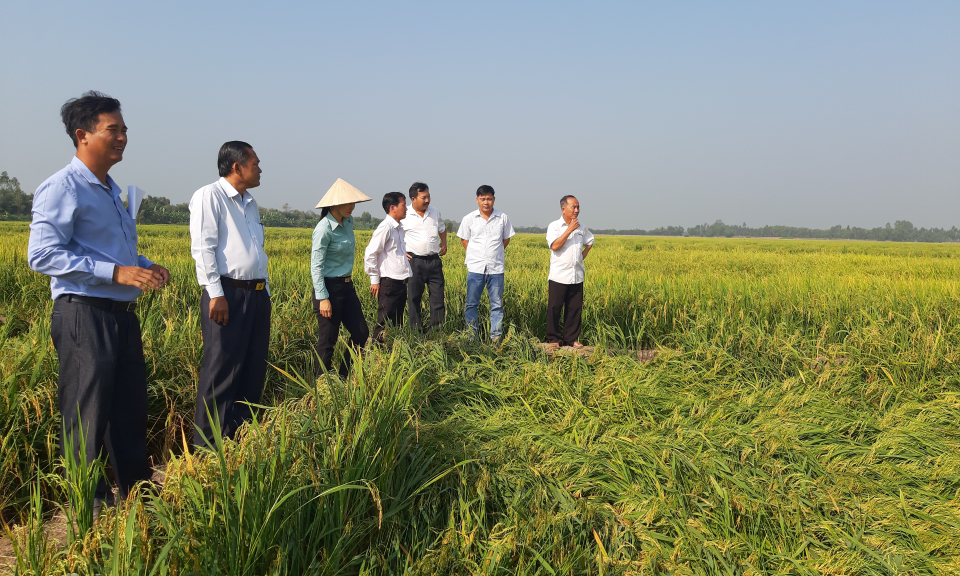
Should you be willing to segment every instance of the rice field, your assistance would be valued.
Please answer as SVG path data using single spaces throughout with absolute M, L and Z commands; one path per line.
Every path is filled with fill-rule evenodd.
M 348 381 L 307 376 L 317 331 L 310 303 L 309 230 L 267 229 L 274 317 L 267 393 L 255 423 L 214 453 L 187 455 L 201 350 L 197 288 L 186 226 L 141 226 L 140 251 L 170 269 L 174 285 L 142 298 L 139 308 L 149 375 L 151 456 L 166 478 L 160 493 L 141 493 L 93 522 L 85 504 L 97 466 L 60 462 L 57 456 L 56 356 L 49 337 L 49 281 L 26 267 L 27 225 L 0 223 L 0 377 L 0 513 L 13 547 L 17 574 L 774 574 L 960 574 L 960 246 L 853 242 L 600 237 L 588 259 L 583 341 L 598 348 L 591 356 L 547 356 L 535 345 L 544 335 L 549 250 L 541 236 L 518 235 L 507 249 L 505 340 L 498 346 L 472 341 L 464 331 L 465 268 L 456 242 L 446 258 L 448 323 L 444 332 L 425 337 L 406 332 L 362 356 Z M 54 539 L 44 528 L 57 513 L 67 516 L 67 537 Z M 659 355 L 646 364 L 627 350 L 658 349 Z M 364 289 L 360 296 L 371 325 L 376 305 Z M 358 261 L 354 274 L 360 288 L 368 285 Z

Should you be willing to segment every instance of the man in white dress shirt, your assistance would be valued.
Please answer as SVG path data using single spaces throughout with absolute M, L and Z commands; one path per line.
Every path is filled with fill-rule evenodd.
M 214 422 L 218 424 L 223 437 L 233 437 L 238 428 L 252 416 L 249 403 L 259 403 L 265 379 L 270 338 L 271 303 L 268 288 L 267 256 L 264 250 L 264 229 L 260 221 L 258 205 L 249 190 L 260 185 L 259 158 L 250 145 L 240 141 L 230 141 L 221 146 L 218 158 L 219 181 L 197 190 L 190 201 L 191 254 L 195 260 L 198 281 L 203 289 L 200 317 L 204 349 L 198 384 L 194 445 L 198 447 L 214 447 Z
M 364 269 L 371 281 L 371 291 L 378 301 L 378 319 L 372 335 L 375 342 L 383 342 L 385 338 L 385 329 L 388 322 L 402 327 L 404 310 L 407 300 L 407 282 L 411 275 L 411 268 L 408 260 L 404 237 L 404 231 L 400 224 L 407 214 L 405 198 L 401 192 L 389 192 L 383 196 L 382 205 L 386 215 L 374 232 L 364 254 Z
M 562 218 L 549 224 L 546 234 L 547 243 L 551 250 L 548 296 L 546 342 L 553 346 L 572 346 L 576 348 L 584 347 L 579 341 L 583 300 L 583 284 L 585 275 L 584 262 L 594 243 L 594 235 L 579 223 L 580 206 L 575 196 L 567 195 L 560 200 Z M 562 334 L 559 323 L 563 315 Z
M 431 205 L 431 195 L 426 183 L 416 182 L 409 188 L 410 205 L 405 219 L 401 222 L 411 267 L 411 275 L 408 285 L 409 314 L 411 325 L 417 329 L 422 329 L 421 314 L 421 304 L 425 286 L 429 289 L 430 329 L 437 329 L 443 324 L 445 317 L 444 295 L 445 285 L 441 258 L 447 252 L 447 233 L 444 222 L 438 209 Z
M 515 232 L 507 215 L 494 209 L 495 191 L 491 186 L 483 185 L 478 188 L 476 195 L 479 209 L 468 214 L 462 219 L 457 235 L 466 251 L 465 262 L 468 271 L 465 319 L 476 336 L 478 332 L 478 307 L 485 287 L 490 303 L 490 336 L 495 342 L 502 334 L 504 277 L 505 267 L 505 249 Z

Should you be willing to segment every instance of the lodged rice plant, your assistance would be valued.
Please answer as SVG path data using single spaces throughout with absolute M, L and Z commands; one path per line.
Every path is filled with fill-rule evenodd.
M 308 376 L 317 328 L 310 304 L 309 230 L 268 229 L 273 320 L 267 390 L 254 422 L 214 451 L 188 454 L 201 345 L 199 300 L 186 227 L 141 226 L 140 251 L 171 269 L 173 286 L 142 298 L 139 308 L 149 375 L 151 456 L 167 477 L 161 491 L 135 495 L 66 542 L 48 538 L 43 529 L 59 505 L 84 499 L 82 484 L 57 481 L 56 356 L 50 341 L 48 280 L 26 268 L 26 226 L 0 225 L 0 367 L 4 384 L 0 411 L 0 512 L 16 547 L 16 573 L 150 574 L 959 574 L 960 562 L 960 319 L 957 314 L 960 247 L 940 245 L 799 241 L 599 237 L 588 259 L 583 341 L 597 347 L 592 356 L 546 356 L 533 344 L 544 337 L 548 249 L 542 237 L 518 235 L 507 249 L 505 338 L 497 347 L 468 338 L 462 316 L 466 276 L 459 245 L 444 259 L 448 321 L 443 332 L 425 336 L 395 329 L 386 347 L 366 350 L 348 380 Z M 376 312 L 358 261 L 354 276 L 369 322 Z M 639 363 L 635 350 L 658 349 L 653 362 Z

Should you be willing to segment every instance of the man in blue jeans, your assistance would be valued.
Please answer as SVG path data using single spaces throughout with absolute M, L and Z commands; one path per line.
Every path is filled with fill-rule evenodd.
M 504 277 L 505 267 L 505 249 L 515 232 L 507 215 L 494 209 L 495 193 L 491 186 L 483 185 L 478 188 L 476 194 L 479 209 L 468 214 L 462 219 L 457 235 L 466 251 L 465 263 L 468 270 L 465 320 L 476 335 L 478 331 L 478 308 L 484 288 L 486 288 L 490 304 L 490 336 L 495 342 L 502 333 Z

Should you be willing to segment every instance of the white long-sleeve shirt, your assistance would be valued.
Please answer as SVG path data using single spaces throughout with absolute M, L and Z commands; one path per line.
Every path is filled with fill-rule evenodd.
M 560 250 L 551 250 L 549 280 L 561 284 L 578 284 L 584 282 L 585 271 L 582 253 L 584 248 L 594 244 L 594 235 L 581 224 L 567 238 Z M 566 232 L 568 225 L 562 218 L 549 224 L 546 234 L 547 245 L 551 247 L 556 240 Z
M 422 217 L 416 212 L 412 205 L 407 206 L 406 216 L 401 222 L 404 232 L 404 239 L 408 252 L 420 256 L 431 256 L 439 253 L 441 243 L 440 234 L 446 232 L 445 224 L 438 209 L 430 204 Z
M 205 288 L 211 298 L 224 296 L 219 276 L 240 280 L 268 279 L 268 259 L 264 249 L 264 229 L 261 224 L 257 202 L 247 190 L 242 197 L 224 177 L 196 191 L 189 202 L 190 216 L 191 253 L 195 261 L 198 283 Z
M 364 270 L 371 280 L 371 285 L 379 284 L 381 277 L 402 280 L 409 278 L 412 273 L 407 257 L 403 230 L 398 222 L 388 215 L 386 215 L 374 232 L 364 254 Z
M 478 209 L 465 216 L 461 222 L 457 235 L 461 239 L 468 241 L 465 257 L 465 264 L 469 272 L 480 274 L 501 274 L 505 272 L 505 257 L 503 241 L 508 239 L 516 234 L 507 215 L 495 209 L 489 218 L 485 220 Z

